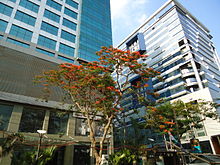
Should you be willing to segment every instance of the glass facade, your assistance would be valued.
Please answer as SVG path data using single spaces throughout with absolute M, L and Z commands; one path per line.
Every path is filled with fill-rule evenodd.
M 62 5 L 52 0 L 47 0 L 46 4 L 51 7 L 59 11 L 61 11 L 62 7 Z
M 25 107 L 23 110 L 20 123 L 19 128 L 19 132 L 24 132 L 37 133 L 37 130 L 42 130 L 44 118 L 45 116 L 45 111 L 43 110 L 28 108 Z
M 67 125 L 69 116 L 68 114 L 60 114 L 56 112 L 50 112 L 49 123 L 48 130 L 48 134 L 65 134 L 67 129 Z
M 11 28 L 9 34 L 15 36 L 19 38 L 27 41 L 31 41 L 32 35 L 34 33 L 30 31 L 15 25 L 11 25 L 13 26 Z
M 74 56 L 74 53 L 75 49 L 71 47 L 61 43 L 60 42 L 59 51 L 60 52 L 67 55 L 72 56 Z
M 72 0 L 66 0 L 66 4 L 67 4 L 77 9 L 78 9 L 78 3 L 77 3 Z
M 81 20 L 80 31 L 79 52 L 79 57 L 85 59 L 89 61 L 97 61 L 97 57 L 98 58 L 95 54 L 95 52 L 100 50 L 102 45 L 103 46 L 108 46 L 112 45 L 112 35 L 111 28 L 110 7 L 110 1 L 108 0 L 87 0 L 82 2 Z
M 20 0 L 20 1 L 19 5 L 34 12 L 37 13 L 38 13 L 39 7 L 38 5 L 30 1 L 26 0 Z
M 63 23 L 62 24 L 67 27 L 73 30 L 76 30 L 77 24 L 68 20 L 68 19 L 63 18 Z
M 53 57 L 55 56 L 55 54 L 51 52 L 38 48 L 36 48 L 36 52 L 37 51 L 43 54 Z
M 9 105 L 0 104 L 0 130 L 7 131 L 8 126 L 10 119 L 13 109 L 13 106 Z
M 65 7 L 64 11 L 64 15 L 65 14 L 75 19 L 77 19 L 77 15 L 79 15 L 77 13 Z
M 56 36 L 58 33 L 58 28 L 45 22 L 42 22 L 41 26 L 41 30 L 43 30 Z
M 5 31 L 7 27 L 8 22 L 1 20 L 0 21 L 0 30 L 1 32 L 5 32 Z
M 15 20 L 16 19 L 23 22 L 32 26 L 35 26 L 36 18 L 33 17 L 27 14 L 20 11 L 17 11 L 15 16 Z
M 14 44 L 15 44 L 19 46 L 26 47 L 24 48 L 29 48 L 30 46 L 30 45 L 16 40 L 9 38 L 8 37 L 6 41 L 11 43 Z
M 73 60 L 59 55 L 58 58 L 59 59 L 67 62 L 72 63 L 75 61 Z
M 60 16 L 46 9 L 44 13 L 44 17 L 45 17 L 58 23 L 59 23 L 60 19 Z
M 0 3 L 0 13 L 5 14 L 3 15 L 11 16 L 11 15 L 13 8 L 6 5 L 2 3 Z
M 56 41 L 55 41 L 44 36 L 40 35 L 38 39 L 38 43 L 37 44 L 48 48 L 51 49 L 55 50 L 56 46 Z
M 61 33 L 61 38 L 62 38 L 69 41 L 73 43 L 75 43 L 75 40 L 76 36 L 66 31 L 62 30 Z

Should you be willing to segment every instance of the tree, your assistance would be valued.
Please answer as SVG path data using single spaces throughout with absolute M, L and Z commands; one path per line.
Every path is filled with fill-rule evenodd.
M 146 126 L 149 128 L 153 128 L 155 131 L 163 134 L 171 132 L 175 135 L 177 136 L 179 141 L 184 133 L 186 133 L 193 128 L 202 128 L 203 126 L 202 121 L 204 121 L 207 117 L 211 118 L 216 119 L 217 115 L 215 111 L 216 104 L 212 102 L 201 100 L 196 101 L 192 101 L 185 103 L 180 100 L 176 100 L 178 101 L 171 102 L 167 102 L 159 106 L 155 107 L 148 107 L 147 111 L 146 122 Z
M 13 133 L 15 134 L 8 135 L 5 140 L 4 140 L 2 145 L 0 147 L 0 163 L 2 158 L 2 157 L 6 156 L 11 153 L 14 149 L 16 145 L 17 142 L 22 142 L 24 139 L 23 135 L 18 133 Z
M 41 151 L 39 156 L 37 160 L 36 161 L 36 157 L 37 151 L 36 150 L 34 151 L 28 151 L 20 152 L 20 155 L 18 155 L 14 154 L 12 158 L 13 159 L 12 161 L 12 165 L 16 165 L 20 164 L 25 165 L 46 165 L 49 161 L 53 159 L 56 148 L 55 146 L 51 146 L 51 147 L 46 148 Z
M 149 79 L 156 76 L 159 73 L 143 64 L 142 59 L 146 57 L 146 55 L 142 55 L 138 52 L 123 51 L 112 47 L 103 47 L 97 54 L 100 57 L 98 62 L 87 63 L 80 65 L 75 65 L 67 63 L 61 64 L 58 69 L 45 72 L 41 76 L 37 76 L 37 81 L 42 83 L 44 86 L 44 91 L 48 94 L 44 95 L 48 98 L 51 86 L 56 86 L 62 89 L 65 95 L 65 99 L 69 99 L 72 105 L 71 110 L 76 110 L 82 114 L 86 118 L 88 127 L 90 128 L 90 133 L 89 135 L 94 156 L 95 156 L 97 165 L 101 163 L 102 151 L 104 142 L 109 131 L 113 120 L 118 113 L 124 109 L 119 107 L 121 102 L 123 93 L 127 90 L 130 85 L 129 79 L 135 75 L 141 77 L 142 82 L 138 83 L 134 88 L 145 88 Z M 103 133 L 99 143 L 99 150 L 96 149 L 97 140 L 93 126 L 95 119 L 99 114 L 100 118 L 100 122 L 103 123 Z M 137 92 L 137 90 L 132 90 L 131 87 L 129 91 Z

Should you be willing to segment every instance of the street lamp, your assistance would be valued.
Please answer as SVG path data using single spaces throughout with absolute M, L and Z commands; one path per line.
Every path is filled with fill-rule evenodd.
M 39 133 L 39 139 L 40 137 L 37 150 L 36 158 L 36 162 L 38 160 L 40 149 L 43 136 L 46 132 L 45 130 L 37 130 L 38 135 Z

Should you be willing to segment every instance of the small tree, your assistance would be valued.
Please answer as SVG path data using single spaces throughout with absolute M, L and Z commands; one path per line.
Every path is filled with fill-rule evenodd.
M 199 100 L 197 101 L 193 101 L 186 103 L 180 100 L 172 102 L 167 102 L 159 106 L 155 107 L 148 107 L 146 124 L 148 128 L 152 128 L 157 132 L 164 134 L 165 133 L 171 132 L 178 137 L 179 142 L 182 136 L 182 135 L 193 128 L 202 128 L 203 126 L 202 121 L 204 121 L 207 117 L 211 118 L 216 119 L 217 115 L 215 111 L 216 104 L 208 101 Z
M 98 62 L 93 62 L 81 65 L 75 65 L 67 63 L 61 64 L 57 70 L 53 70 L 43 73 L 43 75 L 37 77 L 37 80 L 45 85 L 44 91 L 48 93 L 51 86 L 56 86 L 62 89 L 65 94 L 65 98 L 67 98 L 71 101 L 72 109 L 76 110 L 82 114 L 86 118 L 88 127 L 90 128 L 90 135 L 89 135 L 94 156 L 95 156 L 97 165 L 101 163 L 103 145 L 110 128 L 112 122 L 114 118 L 119 112 L 123 110 L 120 106 L 120 102 L 122 99 L 123 92 L 127 89 L 130 84 L 129 80 L 131 76 L 138 75 L 146 82 L 150 78 L 154 77 L 159 73 L 148 67 L 140 60 L 147 56 L 146 55 L 142 55 L 138 52 L 123 51 L 112 47 L 104 47 L 96 54 L 100 57 Z M 102 136 L 99 142 L 100 147 L 99 152 L 96 148 L 97 140 L 93 126 L 96 115 L 101 115 L 101 121 L 104 127 Z M 146 86 L 146 83 L 141 83 L 134 88 L 142 88 Z M 137 90 L 133 90 L 134 93 Z M 114 80 L 112 77 L 113 73 Z
M 22 134 L 17 133 L 13 133 L 15 134 L 8 135 L 3 142 L 2 146 L 1 144 L 0 147 L 0 163 L 2 159 L 2 157 L 9 155 L 14 149 L 16 145 L 16 143 L 21 142 L 23 142 L 24 138 Z

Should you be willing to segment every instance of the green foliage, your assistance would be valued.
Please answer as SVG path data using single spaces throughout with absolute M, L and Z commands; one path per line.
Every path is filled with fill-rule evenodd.
M 217 115 L 215 111 L 216 104 L 208 101 L 201 100 L 188 102 L 189 103 L 183 103 L 185 102 L 179 100 L 171 103 L 172 102 L 167 102 L 159 106 L 155 107 L 148 107 L 147 112 L 146 121 L 146 125 L 148 128 L 152 128 L 156 131 L 162 133 L 171 132 L 175 135 L 179 135 L 180 137 L 185 133 L 191 129 L 194 128 L 202 128 L 203 126 L 202 121 L 204 121 L 207 117 L 211 118 L 216 119 Z
M 137 156 L 133 154 L 132 153 L 131 151 L 127 149 L 124 149 L 122 150 L 111 155 L 110 154 L 109 160 L 109 164 L 112 165 L 131 165 L 133 161 L 136 161 L 137 160 Z
M 13 158 L 12 165 L 19 165 L 17 164 L 22 165 L 46 165 L 48 161 L 51 161 L 49 160 L 53 159 L 54 153 L 56 148 L 57 147 L 53 146 L 42 150 L 39 155 L 38 159 L 36 160 L 37 151 L 33 151 L 23 152 L 19 154 L 19 156 L 14 154 L 12 160 Z
M 13 151 L 15 147 L 17 142 L 22 142 L 24 139 L 23 135 L 19 133 L 13 133 L 15 134 L 8 135 L 1 146 L 0 153 L 0 158 L 4 156 L 6 156 Z

